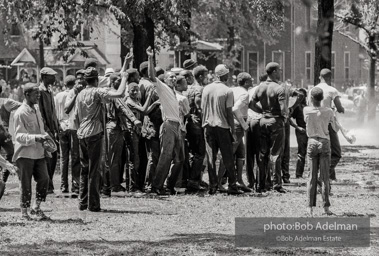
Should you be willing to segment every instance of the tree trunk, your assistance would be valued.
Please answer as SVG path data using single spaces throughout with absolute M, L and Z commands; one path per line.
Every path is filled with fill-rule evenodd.
M 44 45 L 43 40 L 40 35 L 39 40 L 39 56 L 40 68 L 41 70 L 44 66 Z
M 367 89 L 368 103 L 368 120 L 375 120 L 376 116 L 376 112 L 377 100 L 375 96 L 375 85 L 376 65 L 376 59 L 374 58 L 370 58 L 369 78 L 369 85 Z
M 226 59 L 227 59 L 226 63 L 228 66 L 230 71 L 228 79 L 228 84 L 229 86 L 233 86 L 233 81 L 232 77 L 234 74 L 235 67 L 234 66 L 233 60 L 235 52 L 234 50 L 235 42 L 235 30 L 234 26 L 229 26 L 228 29 L 227 48 Z
M 139 66 L 142 62 L 147 61 L 147 57 L 146 50 L 150 45 L 153 49 L 154 47 L 154 23 L 146 14 L 145 21 L 142 23 L 132 22 L 133 31 L 134 35 L 133 42 L 133 50 L 134 60 L 133 64 L 134 68 L 140 69 L 139 68 Z
M 320 71 L 324 68 L 331 69 L 331 61 L 332 41 L 333 37 L 334 17 L 334 0 L 318 0 L 318 16 L 317 29 L 318 37 L 315 44 L 315 52 L 314 75 L 314 83 L 315 85 L 319 83 L 319 77 Z

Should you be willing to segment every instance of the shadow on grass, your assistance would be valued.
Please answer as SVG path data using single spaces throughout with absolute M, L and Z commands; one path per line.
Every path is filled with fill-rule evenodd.
M 57 242 L 53 240 L 48 240 L 41 244 L 14 244 L 6 246 L 0 253 L 2 255 L 25 255 L 25 251 L 30 255 L 67 255 L 79 253 L 83 255 L 91 254 L 94 255 L 190 255 L 269 255 L 305 255 L 324 254 L 328 253 L 328 249 L 324 248 L 236 248 L 234 244 L 235 237 L 233 235 L 213 233 L 197 233 L 195 234 L 173 234 L 170 238 L 157 241 L 131 240 L 120 240 L 114 241 L 100 237 L 96 240 L 79 240 L 72 242 Z
M 0 212 L 20 212 L 20 208 L 0 208 Z

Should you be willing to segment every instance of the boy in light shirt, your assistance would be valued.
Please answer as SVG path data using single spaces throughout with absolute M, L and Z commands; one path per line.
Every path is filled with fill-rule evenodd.
M 307 154 L 309 159 L 310 173 L 310 177 L 307 186 L 308 212 L 312 217 L 313 213 L 313 209 L 316 205 L 317 186 L 318 176 L 322 186 L 321 195 L 322 193 L 323 205 L 325 214 L 330 215 L 334 214 L 329 209 L 330 205 L 329 196 L 330 189 L 329 182 L 329 176 L 330 158 L 331 152 L 328 126 L 333 122 L 334 115 L 332 109 L 325 107 L 321 107 L 321 102 L 323 99 L 323 89 L 316 87 L 312 89 L 310 94 L 311 106 L 305 107 L 303 111 L 306 124 L 306 130 L 308 137 L 308 143 Z M 317 174 L 320 170 L 320 175 Z

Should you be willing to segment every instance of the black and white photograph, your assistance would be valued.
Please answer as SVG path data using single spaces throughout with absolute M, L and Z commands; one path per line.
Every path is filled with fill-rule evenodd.
M 0 0 L 0 256 L 96 255 L 100 256 L 137 255 L 207 256 L 230 255 L 379 255 L 379 0 Z

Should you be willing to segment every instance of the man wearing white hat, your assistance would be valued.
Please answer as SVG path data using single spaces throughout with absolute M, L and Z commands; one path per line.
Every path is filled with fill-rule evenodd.
M 216 172 L 216 163 L 218 150 L 220 149 L 228 177 L 229 185 L 227 192 L 229 194 L 242 194 L 243 192 L 237 188 L 236 181 L 236 175 L 234 163 L 233 150 L 234 119 L 232 110 L 234 103 L 233 91 L 225 85 L 228 79 L 229 70 L 223 63 L 215 67 L 216 81 L 211 84 L 206 86 L 203 91 L 201 104 L 202 114 L 202 122 L 204 129 L 205 136 L 207 157 L 210 188 L 209 193 L 214 195 L 217 191 L 218 180 Z

